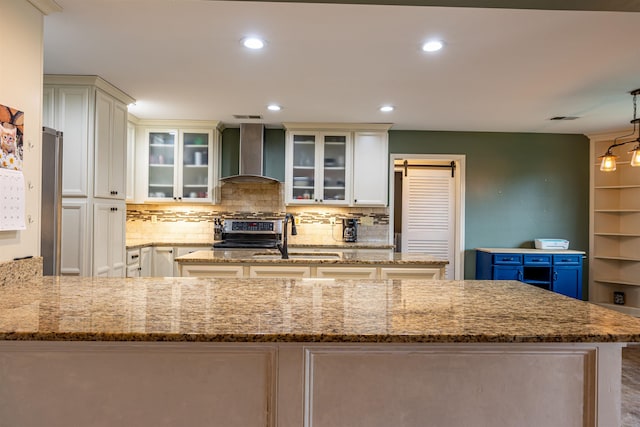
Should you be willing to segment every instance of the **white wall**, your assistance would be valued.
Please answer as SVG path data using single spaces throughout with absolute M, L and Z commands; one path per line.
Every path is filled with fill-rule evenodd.
M 27 229 L 23 231 L 8 231 L 0 232 L 0 262 L 26 256 L 36 256 L 40 254 L 40 232 L 41 128 L 43 59 L 43 13 L 26 0 L 0 0 L 0 28 L 2 28 L 2 60 L 0 60 L 0 103 L 24 111 L 24 168 L 25 182 L 33 184 L 33 188 L 26 190 L 26 215 L 31 221 L 27 220 Z

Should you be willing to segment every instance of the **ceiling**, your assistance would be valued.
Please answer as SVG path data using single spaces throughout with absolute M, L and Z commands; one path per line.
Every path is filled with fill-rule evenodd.
M 188 0 L 55 0 L 64 11 L 45 16 L 44 73 L 99 75 L 137 100 L 130 110 L 138 118 L 220 120 L 228 126 L 259 121 L 275 127 L 284 122 L 393 122 L 393 129 L 557 133 L 592 133 L 632 129 L 633 99 L 629 92 L 640 87 L 640 16 L 632 2 L 616 1 L 602 2 L 584 1 L 593 11 L 496 8 L 509 1 L 455 1 L 456 6 L 486 5 L 482 8 L 396 5 Z M 247 35 L 261 35 L 268 43 L 262 51 L 248 51 L 239 42 Z M 445 49 L 428 55 L 419 48 L 428 38 L 444 39 Z M 263 116 L 261 120 L 234 119 L 234 114 Z M 283 105 L 281 112 L 270 112 L 265 107 L 273 102 Z M 393 104 L 396 110 L 386 114 L 377 110 L 383 104 Z M 409 0 L 404 4 L 440 4 L 444 2 Z M 559 121 L 549 119 L 558 116 L 574 116 L 578 119 Z M 614 11 L 601 11 L 595 5 L 607 3 Z M 521 5 L 534 8 L 536 1 L 522 1 Z

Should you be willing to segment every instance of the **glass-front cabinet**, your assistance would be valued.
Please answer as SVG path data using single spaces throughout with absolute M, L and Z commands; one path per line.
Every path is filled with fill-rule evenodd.
M 349 204 L 350 196 L 350 168 L 346 166 L 351 163 L 351 137 L 349 132 L 324 132 L 298 131 L 288 133 L 287 150 L 287 178 L 287 203 L 292 204 L 323 204 L 344 205 Z
M 148 160 L 146 201 L 179 201 L 210 202 L 215 200 L 213 193 L 215 189 L 213 183 L 215 159 L 214 130 L 202 129 L 145 129 L 145 140 L 148 150 Z

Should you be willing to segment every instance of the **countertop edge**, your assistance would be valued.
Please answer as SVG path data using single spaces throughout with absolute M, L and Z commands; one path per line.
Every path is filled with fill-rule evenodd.
M 42 333 L 20 332 L 2 332 L 0 336 L 0 341 L 89 341 L 112 342 L 183 342 L 238 343 L 341 343 L 396 344 L 477 343 L 558 343 L 640 343 L 640 334 L 624 335 L 574 335 L 522 336 L 473 334 L 469 335 L 339 335 L 317 334 L 190 334 L 168 333 L 119 333 L 97 332 L 50 332 Z

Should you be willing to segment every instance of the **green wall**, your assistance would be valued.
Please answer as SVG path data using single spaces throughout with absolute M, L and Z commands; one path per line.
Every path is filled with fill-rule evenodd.
M 410 131 L 390 130 L 389 135 L 389 151 L 396 154 L 466 154 L 465 216 L 465 278 L 470 279 L 475 275 L 475 247 L 532 247 L 533 239 L 543 237 L 568 239 L 572 249 L 588 251 L 589 197 L 589 139 L 582 135 L 560 134 L 411 131 Z M 284 159 L 285 131 L 278 129 L 266 129 L 265 134 L 265 174 L 280 181 L 284 181 Z M 223 131 L 222 166 L 223 177 L 237 173 L 238 160 L 239 129 L 231 128 Z M 585 263 L 584 277 L 586 284 L 588 268 Z
M 475 274 L 475 247 L 532 247 L 534 238 L 564 238 L 570 241 L 570 248 L 588 251 L 589 200 L 589 139 L 582 135 L 413 131 L 393 131 L 389 133 L 390 152 L 400 154 L 466 154 L 465 210 L 465 278 L 472 279 Z M 585 264 L 585 283 L 587 269 Z

